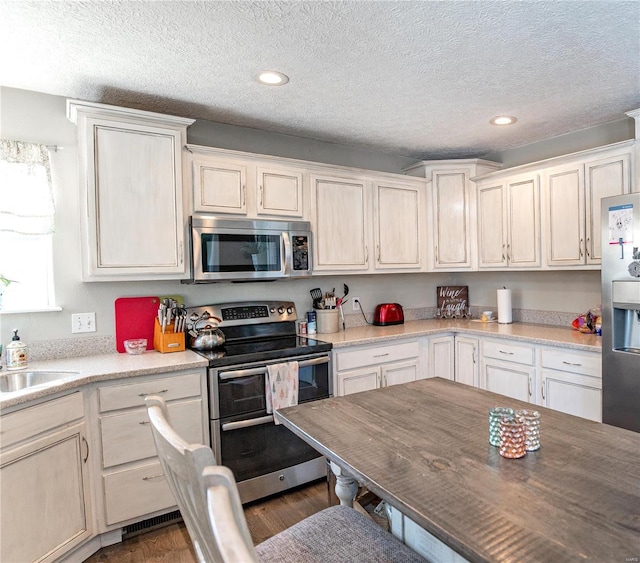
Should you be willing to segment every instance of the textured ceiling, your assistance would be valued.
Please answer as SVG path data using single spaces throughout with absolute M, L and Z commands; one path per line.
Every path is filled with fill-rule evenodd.
M 0 85 L 250 127 L 385 151 L 417 158 L 463 157 L 504 150 L 625 117 L 624 112 L 640 107 L 640 1 L 542 1 L 504 2 L 482 1 L 346 1 L 342 2 L 202 1 L 4 1 L 0 3 Z M 283 87 L 264 87 L 252 79 L 260 69 L 276 69 L 289 75 L 291 81 Z M 518 116 L 518 124 L 503 129 L 490 125 L 489 118 L 502 113 Z

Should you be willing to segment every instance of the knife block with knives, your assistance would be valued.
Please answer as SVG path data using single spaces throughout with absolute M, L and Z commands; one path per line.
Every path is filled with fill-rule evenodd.
M 174 332 L 175 324 L 173 323 L 165 326 L 163 332 L 163 328 L 158 318 L 155 318 L 153 343 L 156 351 L 163 353 L 183 351 L 185 350 L 185 333 L 182 331 L 178 332 Z

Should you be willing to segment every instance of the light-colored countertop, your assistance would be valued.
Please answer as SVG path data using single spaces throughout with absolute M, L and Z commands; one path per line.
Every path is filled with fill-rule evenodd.
M 426 320 L 407 321 L 403 324 L 383 327 L 369 325 L 363 327 L 349 328 L 345 331 L 334 333 L 316 335 L 316 339 L 332 343 L 335 348 L 357 345 L 372 344 L 406 338 L 434 335 L 444 333 L 465 334 L 483 337 L 495 337 L 528 342 L 540 345 L 558 346 L 593 352 L 601 352 L 601 337 L 591 334 L 584 334 L 570 328 L 552 326 L 517 323 L 509 324 L 500 324 L 496 322 L 485 323 L 473 320 L 463 320 L 430 319 Z
M 42 370 L 51 371 L 70 371 L 78 373 L 44 385 L 8 393 L 0 393 L 0 410 L 63 391 L 76 388 L 89 383 L 145 375 L 160 374 L 175 371 L 206 367 L 209 361 L 189 349 L 185 351 L 165 354 L 154 351 L 148 351 L 140 355 L 131 355 L 124 353 L 117 353 L 34 362 L 30 362 L 26 369 L 20 371 Z M 8 372 L 5 367 L 0 373 L 0 377 L 16 372 Z

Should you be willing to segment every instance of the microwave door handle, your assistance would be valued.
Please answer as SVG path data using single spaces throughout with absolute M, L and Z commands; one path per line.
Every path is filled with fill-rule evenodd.
M 283 232 L 282 236 L 284 255 L 284 262 L 283 266 L 282 275 L 286 276 L 290 275 L 291 271 L 291 266 L 293 261 L 292 254 L 291 242 L 290 237 L 288 232 Z

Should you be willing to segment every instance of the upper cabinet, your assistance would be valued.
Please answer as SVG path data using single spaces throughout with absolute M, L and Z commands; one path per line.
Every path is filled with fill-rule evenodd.
M 315 252 L 314 271 L 418 271 L 423 268 L 426 243 L 424 229 L 425 220 L 424 183 L 393 178 L 356 175 L 332 176 L 321 174 L 311 174 L 312 199 L 312 220 L 315 236 Z
M 540 186 L 538 173 L 528 173 L 505 178 L 480 182 L 477 189 L 478 197 L 478 264 L 480 269 L 529 268 L 539 268 L 541 264 L 540 239 Z
M 67 104 L 68 118 L 78 125 L 79 169 L 82 211 L 81 216 L 83 267 L 83 281 L 182 279 L 186 273 L 185 248 L 185 217 L 183 213 L 182 168 L 182 147 L 186 140 L 186 128 L 193 120 L 99 104 L 69 100 Z
M 193 211 L 197 213 L 230 214 L 249 218 L 306 219 L 305 201 L 308 197 L 308 190 L 304 169 L 288 165 L 280 159 L 192 145 L 188 145 L 193 205 Z
M 428 269 L 454 271 L 477 269 L 476 234 L 476 188 L 471 178 L 498 169 L 499 165 L 493 162 L 473 159 L 453 161 L 423 161 L 405 171 L 408 175 L 424 176 L 428 182 L 428 197 L 430 205 L 428 242 Z
M 600 159 L 585 158 L 550 168 L 544 173 L 546 255 L 547 265 L 551 267 L 601 265 L 601 198 L 630 192 L 630 155 L 628 151 L 616 151 L 611 154 L 602 154 Z

